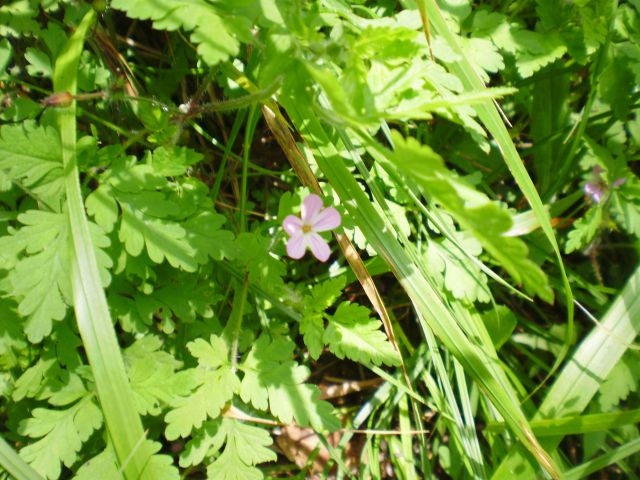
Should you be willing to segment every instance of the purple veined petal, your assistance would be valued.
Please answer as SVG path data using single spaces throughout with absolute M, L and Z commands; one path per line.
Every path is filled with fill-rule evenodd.
M 318 195 L 310 194 L 303 200 L 302 209 L 301 215 L 302 223 L 309 224 L 315 215 L 322 209 L 323 205 L 322 199 Z
M 625 183 L 626 179 L 626 177 L 622 177 L 615 180 L 611 185 L 614 188 L 619 186 Z
M 584 187 L 584 191 L 596 202 L 600 202 L 604 194 L 603 187 L 598 183 L 586 183 Z
M 306 248 L 309 243 L 308 235 L 304 235 L 300 230 L 299 232 L 294 233 L 288 241 L 286 246 L 287 254 L 290 258 L 297 259 L 302 258 L 305 254 Z
M 335 208 L 330 207 L 321 211 L 313 218 L 312 223 L 312 230 L 318 232 L 322 232 L 334 229 L 338 227 L 341 223 L 341 218 L 339 212 Z
M 284 220 L 282 225 L 284 230 L 292 237 L 296 232 L 300 232 L 302 228 L 302 222 L 300 218 L 293 215 L 288 215 Z
M 328 243 L 319 235 L 316 233 L 312 233 L 307 236 L 309 245 L 313 254 L 316 258 L 322 262 L 326 262 L 328 259 L 331 253 Z

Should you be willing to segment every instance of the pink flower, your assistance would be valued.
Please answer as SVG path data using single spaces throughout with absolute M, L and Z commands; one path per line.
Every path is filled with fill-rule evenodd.
M 331 252 L 328 243 L 317 233 L 328 231 L 337 228 L 341 223 L 341 216 L 334 207 L 324 208 L 322 200 L 318 195 L 310 194 L 303 200 L 301 217 L 290 215 L 283 220 L 283 228 L 290 237 L 286 247 L 288 256 L 294 259 L 299 259 L 303 257 L 308 246 L 316 258 L 323 262 L 327 261 Z
M 584 186 L 584 191 L 591 197 L 594 202 L 599 203 L 602 199 L 607 191 L 617 187 L 625 183 L 626 179 L 625 177 L 619 178 L 614 181 L 609 186 L 600 175 L 606 171 L 601 166 L 596 164 L 592 169 L 590 176 L 590 180 Z

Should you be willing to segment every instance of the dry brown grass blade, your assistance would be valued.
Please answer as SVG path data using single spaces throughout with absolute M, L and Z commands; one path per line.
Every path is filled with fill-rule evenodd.
M 128 96 L 134 97 L 138 97 L 139 93 L 136 83 L 135 74 L 122 54 L 116 49 L 107 33 L 102 28 L 98 27 L 94 33 L 94 41 L 97 48 L 100 52 L 104 61 L 108 68 L 116 77 L 121 78 L 124 82 L 124 88 Z
M 336 233 L 335 236 L 344 255 L 355 274 L 358 280 L 381 320 L 388 338 L 400 358 L 403 374 L 408 388 L 413 391 L 404 361 L 395 337 L 390 317 L 373 279 L 351 241 L 344 234 Z M 315 193 L 322 196 L 323 194 L 318 181 L 295 141 L 285 120 L 274 105 L 275 111 L 265 104 L 262 108 L 263 115 L 269 127 L 303 185 L 307 186 Z

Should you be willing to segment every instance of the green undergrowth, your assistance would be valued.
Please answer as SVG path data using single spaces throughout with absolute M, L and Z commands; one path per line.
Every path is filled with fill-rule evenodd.
M 640 328 L 640 170 L 640 2 L 601 0 L 437 1 L 249 0 L 226 2 L 203 0 L 8 0 L 0 10 L 0 477 L 23 479 L 97 479 L 428 478 L 583 478 L 596 472 L 604 478 L 635 478 L 639 466 L 640 352 L 635 340 Z M 341 225 L 316 237 L 332 249 L 328 262 L 318 261 L 316 246 L 301 259 L 288 257 L 284 219 L 305 214 L 300 208 L 312 193 L 340 214 Z

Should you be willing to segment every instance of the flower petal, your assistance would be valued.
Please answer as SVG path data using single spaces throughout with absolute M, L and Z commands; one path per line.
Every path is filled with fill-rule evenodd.
M 313 218 L 311 228 L 312 226 L 313 231 L 320 232 L 331 230 L 338 227 L 341 223 L 341 218 L 339 213 L 334 207 L 330 207 L 321 211 Z
M 288 241 L 286 246 L 287 254 L 290 258 L 297 259 L 302 258 L 305 254 L 306 248 L 308 244 L 308 236 L 304 234 L 300 231 L 294 233 Z
M 316 258 L 322 262 L 326 262 L 328 259 L 331 253 L 328 243 L 319 235 L 316 233 L 312 233 L 307 236 L 309 245 L 313 254 Z
M 322 209 L 323 205 L 322 199 L 318 195 L 310 194 L 303 200 L 301 217 L 302 223 L 309 224 L 315 215 Z
M 288 215 L 283 222 L 283 227 L 286 232 L 291 236 L 297 232 L 301 231 L 302 227 L 302 223 L 300 218 L 293 215 Z
M 604 190 L 602 185 L 598 183 L 586 183 L 584 187 L 584 191 L 591 196 L 596 203 L 600 202 L 604 194 Z
M 612 183 L 611 186 L 614 188 L 619 186 L 625 183 L 626 179 L 625 177 L 621 177 L 623 178 L 619 178 Z

